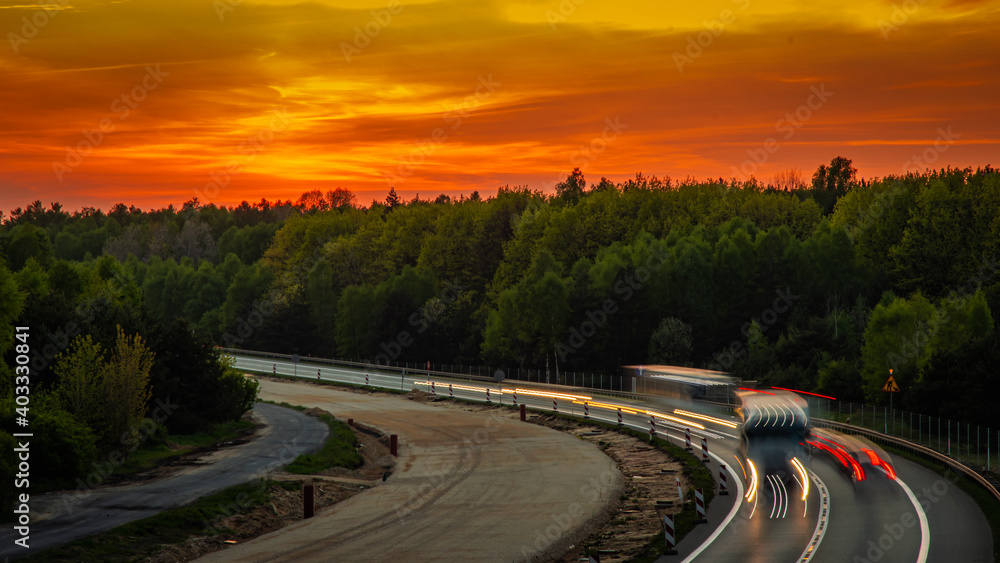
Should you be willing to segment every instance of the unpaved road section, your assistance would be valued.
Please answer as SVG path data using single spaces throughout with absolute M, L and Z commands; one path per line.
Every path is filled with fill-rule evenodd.
M 139 484 L 113 487 L 100 487 L 99 472 L 90 480 L 97 488 L 82 487 L 78 490 L 31 497 L 31 518 L 29 550 L 14 544 L 15 534 L 12 526 L 5 526 L 0 536 L 0 557 L 23 556 L 155 514 L 169 508 L 189 503 L 202 496 L 261 477 L 286 465 L 300 454 L 315 452 L 321 447 L 328 433 L 327 424 L 296 411 L 267 404 L 257 404 L 253 411 L 266 426 L 257 439 L 244 444 L 215 451 L 200 460 L 198 464 L 184 468 L 165 478 Z M 31 444 L 35 448 L 44 448 L 46 444 Z
M 565 433 L 491 414 L 437 408 L 400 397 L 374 395 L 305 384 L 261 380 L 261 398 L 325 409 L 341 419 L 351 418 L 399 436 L 399 459 L 394 472 L 387 482 L 318 513 L 315 517 L 205 557 L 198 561 L 523 561 L 558 557 L 574 542 L 587 536 L 594 522 L 603 518 L 622 490 L 623 478 L 614 463 L 597 447 Z

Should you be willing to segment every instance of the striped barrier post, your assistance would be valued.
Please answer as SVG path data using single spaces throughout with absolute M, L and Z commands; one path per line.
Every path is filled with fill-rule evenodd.
M 553 401 L 553 409 L 555 413 L 558 413 L 558 405 L 556 400 L 554 398 Z
M 619 426 L 623 425 L 623 420 L 621 407 L 617 409 L 618 424 Z
M 584 402 L 584 414 L 585 418 L 589 418 L 589 410 L 587 402 Z
M 490 402 L 491 404 L 490 390 L 488 387 L 486 390 L 486 396 L 487 402 Z
M 368 386 L 369 384 L 369 377 L 367 371 L 365 374 L 365 385 Z
M 432 380 L 431 382 L 431 391 L 433 395 L 436 395 L 435 383 Z
M 276 364 L 277 363 L 273 364 L 272 371 L 273 374 L 276 375 Z
M 680 503 L 683 503 L 684 496 L 680 480 L 678 477 L 675 477 L 675 481 L 678 493 Z
M 699 523 L 706 523 L 707 521 L 705 517 L 706 514 L 703 491 L 701 488 L 695 488 L 695 498 L 697 514 L 699 519 Z
M 689 451 L 693 450 L 692 449 L 692 445 L 691 440 L 690 431 L 687 427 L 685 430 L 685 449 Z
M 677 554 L 677 551 L 674 549 L 676 545 L 675 541 L 674 524 L 674 520 L 673 515 L 665 514 L 664 517 L 664 525 L 666 548 L 664 554 L 669 555 Z
M 513 391 L 513 402 L 514 406 L 518 406 L 516 391 L 517 390 Z
M 449 387 L 449 394 L 450 398 L 454 398 L 452 384 L 449 383 L 448 389 Z
M 720 490 L 719 494 L 722 496 L 728 495 L 727 482 L 726 468 L 725 464 L 720 464 L 719 469 L 720 467 L 719 479 L 720 477 Z
M 656 433 L 655 428 L 655 420 L 653 416 L 651 414 L 650 419 L 650 428 L 649 432 L 650 436 L 650 442 L 652 442 L 654 437 Z
M 321 378 L 321 371 L 319 368 L 317 371 L 317 380 L 320 380 Z
M 703 457 L 702 461 L 705 463 L 709 462 L 707 439 L 708 438 L 702 437 L 702 449 Z

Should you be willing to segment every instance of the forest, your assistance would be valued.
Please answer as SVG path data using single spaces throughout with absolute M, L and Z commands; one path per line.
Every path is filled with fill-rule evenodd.
M 891 368 L 901 389 L 895 408 L 988 424 L 999 383 L 992 368 L 1000 359 L 1000 344 L 991 311 L 1000 306 L 1000 172 L 991 168 L 935 170 L 859 181 L 850 160 L 839 156 L 816 170 L 810 182 L 698 181 L 643 176 L 616 183 L 603 178 L 590 185 L 576 169 L 549 194 L 520 187 L 501 187 L 494 196 L 402 200 L 394 191 L 364 207 L 349 190 L 311 191 L 294 201 L 267 201 L 230 207 L 190 202 L 147 212 L 121 203 L 104 212 L 90 207 L 71 212 L 37 201 L 0 218 L 0 351 L 5 355 L 2 402 L 12 412 L 14 326 L 32 327 L 32 414 L 70 447 L 88 449 L 77 461 L 120 447 L 118 435 L 133 440 L 159 398 L 181 406 L 165 423 L 169 431 L 189 431 L 243 414 L 257 394 L 218 355 L 213 346 L 373 361 L 453 363 L 614 373 L 623 365 L 661 363 L 718 369 L 745 379 L 878 404 L 889 401 L 880 390 Z M 134 388 L 128 409 L 112 407 L 105 389 Z M 406 345 L 392 346 L 405 331 Z M 0 439 L 10 443 L 9 427 Z

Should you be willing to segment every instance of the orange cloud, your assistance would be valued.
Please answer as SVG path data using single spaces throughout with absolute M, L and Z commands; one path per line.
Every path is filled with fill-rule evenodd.
M 900 173 L 917 160 L 933 167 L 996 164 L 1000 46 L 996 42 L 1000 13 L 987 2 L 925 3 L 909 13 L 891 1 L 817 3 L 811 12 L 766 0 L 731 0 L 681 8 L 583 2 L 571 10 L 559 2 L 318 2 L 221 2 L 232 10 L 193 0 L 167 3 L 143 0 L 110 4 L 65 1 L 57 12 L 26 5 L 0 9 L 0 28 L 11 43 L 0 51 L 3 77 L 0 152 L 0 210 L 38 200 L 105 207 L 119 200 L 151 208 L 195 198 L 220 204 L 294 197 L 306 190 L 345 187 L 356 191 L 360 202 L 383 198 L 391 184 L 405 197 L 492 191 L 503 184 L 548 188 L 578 165 L 593 183 L 602 175 L 619 181 L 639 172 L 677 178 L 755 177 L 764 180 L 789 167 L 809 172 L 838 154 L 852 159 L 863 177 Z M 939 130 L 951 131 L 949 143 L 941 144 Z M 935 142 L 946 148 L 926 158 Z

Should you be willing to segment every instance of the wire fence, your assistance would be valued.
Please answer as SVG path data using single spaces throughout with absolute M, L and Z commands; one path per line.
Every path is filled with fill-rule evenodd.
M 810 397 L 808 401 L 812 416 L 863 427 L 929 447 L 979 470 L 997 471 L 1000 466 L 1000 429 L 988 427 L 881 406 L 868 405 Z

